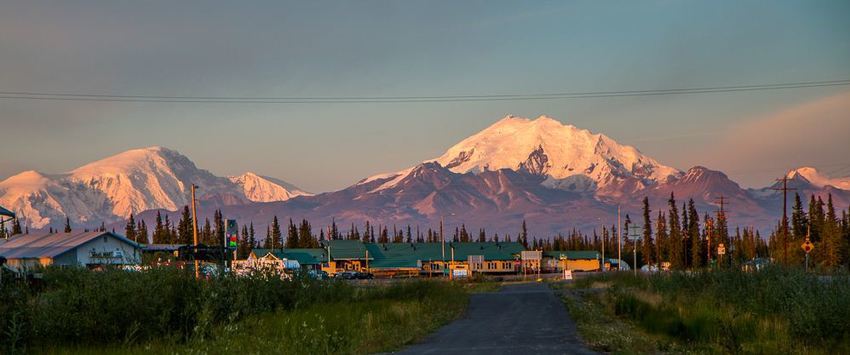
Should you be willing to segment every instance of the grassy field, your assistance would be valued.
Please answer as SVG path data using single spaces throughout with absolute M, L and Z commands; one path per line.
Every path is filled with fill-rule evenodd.
M 283 281 L 276 277 L 257 275 L 246 278 L 225 278 L 197 281 L 191 276 L 175 270 L 162 269 L 135 273 L 112 271 L 94 273 L 83 270 L 49 270 L 43 282 L 35 285 L 3 284 L 0 308 L 4 315 L 0 321 L 0 353 L 62 353 L 75 354 L 98 353 L 179 353 L 192 354 L 215 353 L 366 353 L 394 350 L 423 336 L 460 315 L 467 305 L 469 292 L 465 284 L 440 281 L 417 280 L 362 287 L 339 281 L 317 281 L 305 278 Z
M 590 347 L 596 350 L 618 353 L 768 353 L 850 353 L 850 279 L 846 276 L 820 277 L 798 271 L 774 268 L 755 273 L 724 271 L 685 273 L 666 273 L 634 277 L 629 273 L 610 274 L 579 279 L 564 290 L 565 303 L 578 324 L 580 333 Z

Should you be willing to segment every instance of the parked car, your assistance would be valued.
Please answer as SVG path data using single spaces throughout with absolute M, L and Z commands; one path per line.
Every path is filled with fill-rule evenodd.
M 370 273 L 358 272 L 355 274 L 356 279 L 373 279 L 374 277 L 374 275 Z
M 308 272 L 308 276 L 314 279 L 319 280 L 325 280 L 329 279 L 329 276 L 327 272 L 320 270 L 309 270 Z
M 357 272 L 353 271 L 346 271 L 335 274 L 337 275 L 334 276 L 341 279 L 350 280 L 357 279 Z

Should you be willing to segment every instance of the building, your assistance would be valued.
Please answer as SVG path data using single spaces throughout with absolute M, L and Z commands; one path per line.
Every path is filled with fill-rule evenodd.
M 328 253 L 330 257 L 322 269 L 331 274 L 342 271 L 363 271 L 372 273 L 377 276 L 398 277 L 407 277 L 423 275 L 443 275 L 454 269 L 463 269 L 473 273 L 500 274 L 517 272 L 519 266 L 517 262 L 520 252 L 525 249 L 520 243 L 490 242 L 479 242 L 415 243 L 364 243 L 354 240 L 333 240 L 322 242 L 325 247 L 330 247 Z
M 33 234 L 22 235 L 11 238 L 0 246 L 0 256 L 5 257 L 9 267 L 22 271 L 48 266 L 74 266 L 94 268 L 109 265 L 135 265 L 141 262 L 141 249 L 140 245 L 120 235 L 109 232 L 70 232 L 72 233 Z
M 285 269 L 321 270 L 323 263 L 327 261 L 325 249 L 313 248 L 281 249 L 263 249 L 259 248 L 252 250 L 247 259 L 248 265 L 257 268 L 262 268 L 261 265 L 270 265 L 277 269 Z
M 600 270 L 600 266 L 601 257 L 597 251 L 545 251 L 543 255 L 544 270 L 551 271 L 560 272 L 566 269 L 577 271 L 596 271 Z

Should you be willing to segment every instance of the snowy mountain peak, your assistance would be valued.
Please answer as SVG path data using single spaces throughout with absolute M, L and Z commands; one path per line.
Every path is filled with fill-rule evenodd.
M 264 202 L 285 201 L 297 196 L 309 196 L 310 194 L 301 190 L 293 185 L 280 180 L 268 177 L 262 176 L 252 172 L 247 172 L 241 175 L 228 177 L 231 182 L 241 187 L 245 195 L 250 201 L 257 202 Z
M 208 171 L 198 168 L 190 159 L 176 151 L 164 147 L 155 146 L 129 150 L 85 165 L 64 174 L 48 175 L 33 171 L 26 171 L 0 182 L 0 204 L 23 215 L 27 224 L 35 228 L 41 228 L 63 222 L 66 216 L 75 224 L 96 224 L 121 219 L 146 210 L 157 209 L 176 210 L 188 204 L 191 185 L 195 184 L 201 187 L 197 195 L 199 200 L 211 202 L 220 205 L 231 205 L 248 203 L 254 201 L 281 201 L 306 193 L 295 187 L 280 180 L 260 176 L 252 173 L 231 179 L 216 176 Z
M 504 169 L 521 170 L 534 174 L 548 176 L 547 184 L 558 187 L 558 180 L 569 180 L 572 187 L 577 175 L 584 175 L 594 182 L 596 187 L 603 188 L 609 184 L 622 185 L 624 179 L 636 179 L 628 184 L 638 187 L 667 181 L 668 177 L 681 175 L 679 170 L 661 164 L 630 146 L 621 145 L 605 135 L 598 134 L 563 123 L 549 116 L 541 116 L 535 119 L 531 119 L 510 115 L 455 145 L 435 161 L 455 172 L 462 173 Z
M 824 175 L 815 168 L 811 167 L 801 167 L 791 171 L 786 175 L 790 180 L 801 179 L 819 188 L 830 186 L 844 190 L 850 190 L 850 177 L 836 178 L 831 178 Z

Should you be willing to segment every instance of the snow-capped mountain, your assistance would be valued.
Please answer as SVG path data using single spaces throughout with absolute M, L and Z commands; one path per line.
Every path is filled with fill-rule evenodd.
M 524 172 L 544 177 L 543 185 L 552 188 L 580 192 L 591 192 L 600 197 L 616 197 L 675 179 L 683 173 L 679 170 L 661 164 L 630 146 L 620 144 L 605 135 L 567 125 L 547 116 L 541 116 L 535 119 L 507 116 L 489 127 L 451 147 L 445 154 L 427 162 L 435 162 L 457 173 L 477 173 L 507 169 Z M 377 189 L 390 188 L 413 170 L 407 169 L 396 173 L 376 175 L 360 183 L 388 177 L 395 177 Z
M 309 196 L 313 194 L 300 190 L 293 185 L 278 179 L 258 175 L 252 172 L 247 172 L 241 175 L 228 177 L 231 182 L 241 187 L 246 198 L 252 202 L 260 202 L 285 201 L 298 196 Z
M 790 171 L 787 175 L 788 180 L 804 182 L 818 188 L 823 188 L 829 186 L 844 190 L 850 190 L 850 177 L 838 178 L 831 178 L 824 175 L 814 168 L 812 167 L 801 167 Z
M 303 193 L 290 185 L 247 173 L 233 180 L 216 176 L 208 171 L 197 168 L 193 162 L 178 152 L 162 147 L 150 147 L 130 150 L 83 166 L 66 173 L 50 175 L 32 171 L 23 172 L 0 182 L 0 204 L 19 213 L 33 228 L 41 228 L 49 225 L 62 223 L 67 215 L 76 224 L 97 224 L 125 218 L 131 214 L 153 209 L 176 210 L 189 203 L 191 183 L 201 186 L 197 193 L 199 199 L 221 205 L 245 204 L 254 201 L 282 201 Z

